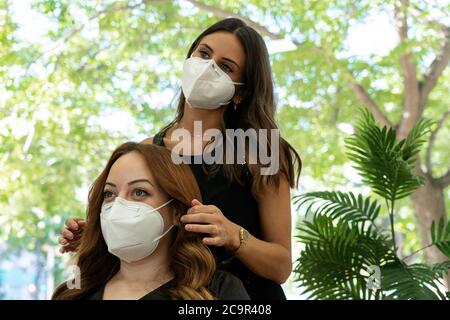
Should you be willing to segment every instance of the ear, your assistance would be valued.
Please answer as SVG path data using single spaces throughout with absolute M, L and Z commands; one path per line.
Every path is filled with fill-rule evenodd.
M 180 224 L 180 219 L 182 215 L 180 212 L 175 212 L 174 216 L 173 214 L 173 219 L 172 221 L 173 225 L 178 226 L 180 226 L 181 222 Z

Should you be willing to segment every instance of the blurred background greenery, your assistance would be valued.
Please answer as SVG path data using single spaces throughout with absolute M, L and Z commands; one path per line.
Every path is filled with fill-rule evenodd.
M 380 123 L 392 125 L 407 133 L 410 123 L 423 116 L 437 122 L 427 147 L 423 150 L 419 166 L 437 195 L 434 199 L 424 194 L 402 200 L 396 222 L 402 252 L 405 256 L 430 241 L 421 230 L 428 231 L 433 215 L 447 215 L 444 205 L 449 208 L 450 158 L 449 150 L 450 126 L 446 120 L 450 109 L 450 70 L 447 66 L 450 58 L 450 0 L 381 1 L 377 0 L 311 0 L 140 0 L 120 1 L 102 0 L 0 0 L 0 299 L 47 299 L 55 284 L 67 278 L 63 271 L 69 258 L 58 253 L 57 237 L 66 217 L 84 215 L 88 186 L 100 171 L 114 147 L 127 140 L 138 141 L 153 135 L 174 116 L 176 98 L 180 91 L 181 66 L 191 43 L 202 30 L 220 19 L 231 16 L 241 18 L 261 33 L 269 47 L 278 103 L 278 116 L 282 134 L 300 153 L 304 165 L 299 189 L 292 194 L 321 189 L 341 188 L 367 193 L 344 154 L 344 138 L 352 132 L 355 109 L 362 106 L 368 108 Z M 302 298 L 294 282 L 290 279 L 284 287 L 290 299 Z M 439 259 L 436 252 L 428 251 L 422 259 Z M 301 246 L 294 244 L 293 260 L 301 253 Z M 294 224 L 302 214 L 293 212 Z

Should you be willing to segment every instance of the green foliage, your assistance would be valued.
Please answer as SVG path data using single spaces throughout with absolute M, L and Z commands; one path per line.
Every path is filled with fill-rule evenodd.
M 421 120 L 411 131 L 407 138 L 397 143 L 395 129 L 377 128 L 373 117 L 367 112 L 363 111 L 361 116 L 357 121 L 357 129 L 354 135 L 346 140 L 350 158 L 357 164 L 356 168 L 375 193 L 385 199 L 391 220 L 391 233 L 380 228 L 381 224 L 377 222 L 381 207 L 378 202 L 360 194 L 356 196 L 351 192 L 309 192 L 296 198 L 295 205 L 305 211 L 304 219 L 297 227 L 297 239 L 305 246 L 295 265 L 296 280 L 310 298 L 323 299 L 447 299 L 446 294 L 442 290 L 442 275 L 450 268 L 450 261 L 433 266 L 421 264 L 408 265 L 397 257 L 395 241 L 394 218 L 396 200 L 403 198 L 421 185 L 421 181 L 412 172 L 414 161 L 423 142 L 423 137 L 429 130 L 430 122 Z M 450 226 L 445 226 L 443 217 L 436 228 L 433 222 L 431 229 L 432 241 L 447 257 L 450 250 Z M 378 283 L 373 282 L 374 278 Z
M 439 286 L 444 286 L 441 280 L 443 275 L 443 271 L 447 271 L 450 267 L 449 261 L 431 267 L 423 264 L 413 264 L 408 266 L 399 261 L 395 262 L 382 267 L 381 270 L 381 288 L 386 294 L 384 299 L 388 300 L 395 299 L 405 300 L 409 299 L 416 300 L 430 300 L 447 299 L 446 295 L 444 294 Z
M 111 151 L 117 144 L 137 136 L 151 136 L 172 118 L 174 113 L 171 97 L 156 102 L 157 93 L 178 91 L 181 67 L 189 46 L 201 31 L 223 17 L 184 1 L 121 1 L 51 0 L 17 1 L 0 0 L 0 177 L 0 241 L 8 241 L 8 246 L 34 249 L 35 237 L 44 237 L 43 243 L 56 244 L 56 235 L 62 224 L 55 219 L 84 214 L 84 201 L 76 193 L 91 183 Z M 271 59 L 278 100 L 278 116 L 283 136 L 299 151 L 306 164 L 301 175 L 331 186 L 350 184 L 341 167 L 345 163 L 344 140 L 336 127 L 353 121 L 355 106 L 362 105 L 346 83 L 346 74 L 350 71 L 393 122 L 400 120 L 403 103 L 403 87 L 398 59 L 404 48 L 400 45 L 380 54 L 356 55 L 348 50 L 347 38 L 354 28 L 383 13 L 392 11 L 392 5 L 385 1 L 351 0 L 336 1 L 266 0 L 202 0 L 209 6 L 251 19 L 275 34 L 288 37 L 298 45 L 296 50 L 271 54 Z M 428 68 L 428 62 L 442 44 L 442 31 L 429 26 L 427 16 L 430 12 L 446 12 L 447 4 L 434 3 L 433 11 L 418 1 L 411 1 L 412 5 L 421 8 L 425 19 L 410 18 L 416 40 L 410 43 L 419 74 Z M 450 81 L 450 69 L 446 68 L 429 98 L 424 113 L 427 118 L 438 119 L 448 108 L 448 89 Z M 450 126 L 447 121 L 437 137 L 431 157 L 437 176 L 445 172 L 450 161 L 448 146 Z M 116 111 L 125 111 L 135 119 L 136 125 L 125 134 L 117 130 L 106 130 L 97 122 L 100 117 Z M 44 20 L 36 20 L 41 36 L 29 35 L 23 37 L 22 23 L 17 20 L 17 8 Z M 355 205 L 341 198 L 348 216 L 357 215 L 359 208 L 345 208 L 345 204 Z M 408 238 L 418 237 L 417 231 L 409 231 Z M 18 6 L 19 3 L 31 3 L 30 7 Z M 410 208 L 410 203 L 404 200 L 403 205 Z M 329 56 L 340 56 L 335 61 Z
M 309 293 L 311 297 L 322 299 L 370 299 L 372 295 L 371 290 L 367 286 L 368 268 L 373 265 L 381 265 L 393 259 L 391 248 L 387 238 L 377 232 L 373 227 L 365 223 L 351 224 L 344 220 L 337 221 L 329 216 L 316 213 L 312 221 L 306 221 L 298 227 L 299 234 L 297 238 L 306 246 L 298 259 L 295 271 L 297 275 L 296 279 L 305 289 L 304 293 Z
M 441 217 L 437 226 L 435 225 L 435 221 L 432 222 L 431 227 L 431 236 L 432 244 L 439 248 L 439 250 L 443 253 L 450 259 L 450 222 L 445 225 L 445 221 L 444 217 Z
M 332 219 L 337 219 L 346 221 L 357 222 L 369 220 L 373 223 L 378 216 L 380 210 L 380 206 L 377 201 L 373 201 L 369 198 L 364 199 L 362 195 L 360 194 L 356 196 L 351 192 L 347 193 L 341 192 L 333 192 L 326 191 L 322 192 L 309 192 L 302 197 L 297 198 L 293 205 L 301 206 L 306 202 L 310 202 L 310 206 L 306 209 L 306 214 L 309 213 L 312 205 L 318 205 L 313 212 L 316 214 L 321 214 L 329 216 Z
M 420 120 L 417 125 L 413 128 L 407 138 L 398 142 L 396 140 L 396 131 L 392 128 L 383 127 L 381 130 L 377 125 L 371 113 L 365 109 L 363 111 L 364 117 L 356 123 L 355 127 L 358 133 L 347 139 L 348 158 L 357 164 L 355 167 L 363 178 L 363 182 L 367 183 L 372 189 L 377 194 L 391 202 L 400 199 L 409 195 L 418 187 L 423 183 L 423 178 L 413 175 L 412 170 L 414 158 L 420 147 L 424 142 L 423 136 L 429 132 L 430 121 Z

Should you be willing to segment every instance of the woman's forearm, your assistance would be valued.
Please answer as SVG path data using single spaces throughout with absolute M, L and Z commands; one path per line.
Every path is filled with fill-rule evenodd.
M 280 284 L 285 282 L 288 278 L 291 272 L 292 268 L 291 254 L 288 249 L 279 244 L 267 242 L 259 239 L 251 235 L 250 234 L 246 242 L 235 254 L 248 268 L 256 274 Z

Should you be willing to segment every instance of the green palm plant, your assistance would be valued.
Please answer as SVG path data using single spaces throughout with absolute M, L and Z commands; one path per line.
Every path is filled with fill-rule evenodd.
M 368 111 L 362 109 L 362 115 L 356 122 L 354 135 L 346 139 L 347 157 L 354 162 L 363 182 L 370 186 L 372 191 L 386 201 L 383 207 L 377 200 L 350 192 L 325 191 L 308 193 L 295 197 L 294 204 L 298 209 L 305 207 L 305 216 L 297 227 L 298 234 L 296 238 L 305 246 L 294 267 L 295 279 L 311 299 L 446 299 L 449 295 L 442 280 L 443 276 L 450 269 L 450 260 L 430 266 L 419 263 L 409 265 L 397 256 L 394 222 L 396 201 L 409 195 L 423 184 L 423 178 L 414 175 L 412 170 L 416 156 L 432 123 L 426 120 L 419 121 L 405 140 L 397 141 L 395 129 L 377 126 L 373 117 Z M 450 259 L 450 224 L 442 217 L 438 224 L 432 223 L 431 231 L 432 244 L 438 248 Z M 386 209 L 389 216 L 390 229 L 386 230 L 381 227 L 379 214 L 382 209 Z

